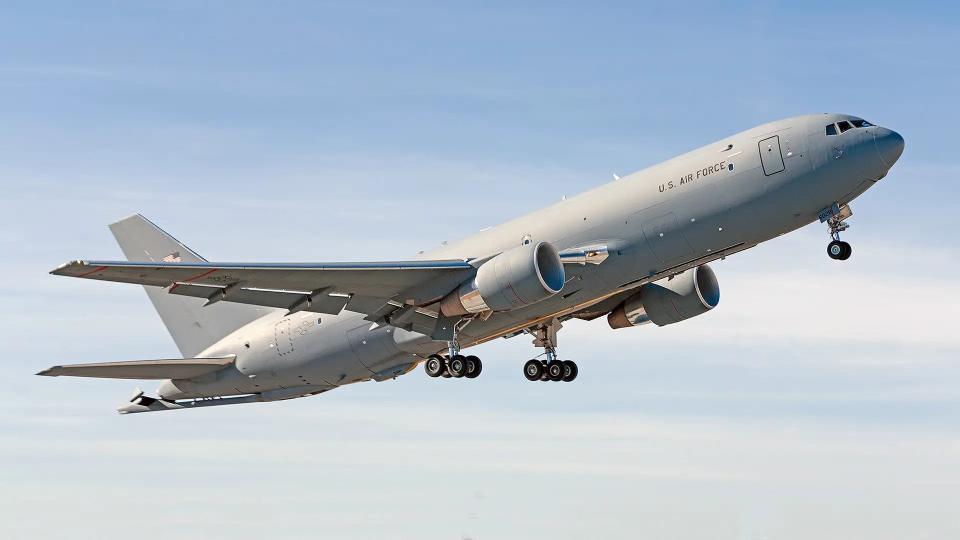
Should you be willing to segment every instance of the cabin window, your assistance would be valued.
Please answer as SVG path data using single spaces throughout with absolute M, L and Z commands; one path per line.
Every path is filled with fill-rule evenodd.
M 835 124 L 830 124 L 826 126 L 826 135 L 829 136 L 836 135 L 838 134 L 837 129 Z
M 842 121 L 837 123 L 837 125 L 841 134 L 848 130 L 853 129 L 853 126 L 847 121 Z

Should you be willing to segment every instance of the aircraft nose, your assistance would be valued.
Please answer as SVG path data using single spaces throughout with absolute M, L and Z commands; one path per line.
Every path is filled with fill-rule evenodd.
M 892 130 L 885 128 L 879 128 L 875 133 L 875 144 L 880 157 L 887 169 L 891 168 L 901 155 L 905 146 L 904 138 L 898 133 Z

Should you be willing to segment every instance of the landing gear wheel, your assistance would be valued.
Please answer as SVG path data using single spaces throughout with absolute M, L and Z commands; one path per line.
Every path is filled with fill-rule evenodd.
M 424 364 L 424 368 L 427 375 L 434 378 L 442 375 L 445 370 L 444 359 L 437 355 L 431 355 Z
M 836 260 L 846 260 L 852 255 L 852 248 L 849 243 L 843 241 L 835 240 L 828 243 L 827 251 L 830 258 Z
M 565 373 L 565 368 L 562 361 L 552 360 L 547 365 L 546 370 L 549 380 L 557 382 L 562 380 Z
M 533 359 L 526 362 L 523 369 L 524 375 L 529 381 L 536 381 L 541 379 L 545 371 L 544 366 L 540 360 Z
M 478 357 L 470 355 L 472 356 L 466 356 L 466 371 L 465 376 L 471 379 L 475 378 L 479 376 L 482 370 L 482 362 Z
M 453 377 L 460 378 L 464 376 L 467 372 L 467 361 L 465 357 L 461 355 L 455 355 L 448 361 L 448 370 Z
M 836 260 L 840 260 L 844 252 L 842 244 L 840 241 L 835 240 L 828 243 L 827 250 L 828 256 L 832 259 Z
M 561 380 L 564 382 L 571 382 L 577 378 L 578 372 L 578 368 L 576 363 L 569 360 L 567 360 L 562 362 L 564 369 L 564 374 Z

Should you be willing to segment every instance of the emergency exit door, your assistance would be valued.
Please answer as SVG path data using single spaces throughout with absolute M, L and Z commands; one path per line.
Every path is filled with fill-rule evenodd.
M 768 176 L 781 172 L 785 169 L 780 144 L 779 136 L 773 136 L 762 140 L 758 144 L 762 167 L 765 175 Z

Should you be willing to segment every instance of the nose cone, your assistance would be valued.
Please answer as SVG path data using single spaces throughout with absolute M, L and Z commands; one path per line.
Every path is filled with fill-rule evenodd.
M 879 128 L 875 133 L 875 144 L 880 157 L 887 169 L 891 168 L 900 157 L 904 149 L 905 144 L 902 136 L 896 132 L 885 128 Z

